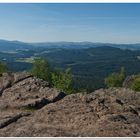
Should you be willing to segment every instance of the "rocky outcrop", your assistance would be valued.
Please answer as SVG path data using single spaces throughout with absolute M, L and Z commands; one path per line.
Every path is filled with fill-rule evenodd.
M 17 73 L 9 75 L 8 74 L 1 77 L 2 80 L 2 78 L 5 79 L 0 81 L 3 81 L 2 87 L 4 87 L 3 90 L 2 95 L 0 99 L 0 107 L 1 109 L 12 108 L 19 109 L 23 108 L 32 109 L 38 109 L 49 103 L 54 102 L 64 97 L 65 95 L 64 93 L 60 92 L 53 88 L 50 88 L 48 82 L 42 80 L 31 76 L 30 74 L 24 72 L 22 73 Z M 8 86 L 4 86 L 6 85 L 8 85 Z M 9 83 L 9 85 L 7 84 L 8 83 Z M 5 81 L 9 81 L 7 82 Z
M 0 80 L 0 97 L 2 95 L 3 91 L 7 88 L 11 86 L 12 80 L 12 76 L 9 74 L 7 73 L 3 73 L 5 74 L 1 75 Z
M 65 96 L 65 94 L 54 89 L 49 87 L 48 83 L 40 79 L 33 77 L 28 77 L 15 83 L 10 87 L 6 88 L 3 92 L 0 98 L 0 136 L 12 136 L 21 137 L 29 136 L 37 137 L 35 136 L 55 137 L 59 136 L 66 137 L 80 137 L 111 136 L 117 137 L 122 136 L 140 136 L 140 92 L 135 92 L 129 89 L 125 88 L 119 88 L 101 89 L 97 90 L 93 93 L 87 94 L 78 93 Z
M 22 72 L 18 73 L 3 73 L 0 78 L 0 97 L 2 95 L 3 91 L 7 88 L 11 87 L 13 84 L 21 81 L 29 77 L 32 77 L 32 75 L 26 72 Z

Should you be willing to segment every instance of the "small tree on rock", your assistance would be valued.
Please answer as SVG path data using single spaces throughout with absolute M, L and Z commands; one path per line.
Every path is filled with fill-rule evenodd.
M 69 94 L 72 93 L 72 75 L 70 71 L 70 69 L 66 69 L 65 71 L 61 71 L 55 70 L 57 71 L 52 72 L 52 83 L 54 86 L 55 87 L 58 89 L 59 89 Z
M 46 81 L 51 82 L 51 74 L 50 70 L 49 63 L 45 60 L 38 58 L 39 59 L 35 59 L 33 65 L 31 72 L 33 75 L 37 77 Z
M 125 78 L 125 71 L 123 67 L 122 67 L 120 71 L 120 72 L 117 73 L 115 72 L 111 74 L 106 78 L 105 79 L 105 85 L 108 87 L 121 87 L 123 82 Z

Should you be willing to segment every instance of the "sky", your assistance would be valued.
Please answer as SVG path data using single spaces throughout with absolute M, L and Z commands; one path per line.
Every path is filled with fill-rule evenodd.
M 40 4 L 36 3 L 25 3 L 15 4 L 17 3 L 6 4 L 0 3 L 0 39 L 13 40 L 17 40 L 25 42 L 49 42 L 66 41 L 77 42 L 88 41 L 92 42 L 113 43 L 140 43 L 140 4 L 116 4 L 106 3 L 94 4 L 96 3 L 88 4 L 84 3 L 82 4 L 78 3 L 72 4 L 55 3 L 55 4 L 44 3 Z

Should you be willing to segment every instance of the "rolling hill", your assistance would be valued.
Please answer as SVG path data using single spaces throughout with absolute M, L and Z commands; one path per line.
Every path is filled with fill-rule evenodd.
M 9 42 L 3 41 L 1 41 L 0 46 L 3 46 L 5 43 L 7 47 L 0 47 L 0 60 L 1 60 L 7 63 L 11 71 L 18 71 L 29 70 L 32 66 L 32 61 L 30 61 L 34 58 L 41 57 L 48 60 L 50 62 L 51 66 L 56 68 L 59 69 L 64 69 L 70 67 L 72 71 L 74 78 L 74 88 L 79 89 L 88 89 L 92 90 L 104 87 L 104 78 L 109 74 L 116 71 L 120 70 L 121 67 L 125 67 L 127 75 L 132 74 L 139 73 L 140 69 L 140 51 L 138 50 L 122 49 L 115 47 L 110 46 L 112 45 L 106 45 L 95 47 L 79 47 L 77 48 L 72 46 L 68 47 L 61 45 L 65 42 L 61 42 L 61 44 L 54 44 L 58 47 L 51 47 L 51 43 L 50 45 L 49 43 L 50 47 L 45 46 L 43 47 L 36 46 L 20 42 L 15 41 Z M 65 43 L 65 45 L 67 44 L 68 45 L 70 43 Z M 88 43 L 87 46 L 89 45 Z

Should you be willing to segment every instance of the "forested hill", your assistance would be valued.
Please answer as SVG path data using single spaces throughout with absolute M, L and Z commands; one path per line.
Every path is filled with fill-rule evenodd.
M 97 89 L 98 88 L 103 87 L 104 79 L 107 75 L 113 72 L 119 71 L 122 66 L 126 69 L 126 73 L 127 75 L 132 74 L 139 73 L 140 69 L 140 62 L 139 58 L 140 54 L 140 51 L 123 50 L 121 49 L 108 46 L 103 46 L 101 47 L 92 48 L 76 50 L 76 49 L 69 50 L 63 49 L 45 54 L 42 55 L 43 57 L 48 59 L 55 67 L 65 68 L 70 67 L 75 77 L 75 81 L 76 85 L 81 88 L 90 87 Z
M 140 51 L 138 50 L 123 49 L 117 48 L 107 45 L 102 46 L 98 47 L 79 48 L 75 48 L 71 47 L 65 48 L 59 44 L 59 47 L 41 47 L 32 46 L 33 44 L 31 46 L 20 42 L 15 41 L 10 43 L 14 43 L 18 44 L 18 45 L 14 47 L 22 48 L 23 49 L 18 49 L 12 50 L 8 49 L 4 51 L 0 51 L 0 60 L 6 62 L 11 71 L 19 71 L 28 70 L 31 68 L 34 57 L 35 58 L 41 57 L 48 60 L 51 66 L 57 68 L 63 69 L 67 68 L 71 68 L 72 73 L 74 77 L 74 87 L 80 89 L 90 89 L 92 90 L 104 87 L 104 78 L 110 74 L 110 73 L 119 71 L 121 67 L 124 67 L 127 75 L 135 74 L 140 72 Z M 0 46 L 2 45 L 0 42 Z M 1 46 L 0 49 L 2 49 Z M 23 46 L 25 45 L 26 47 Z

